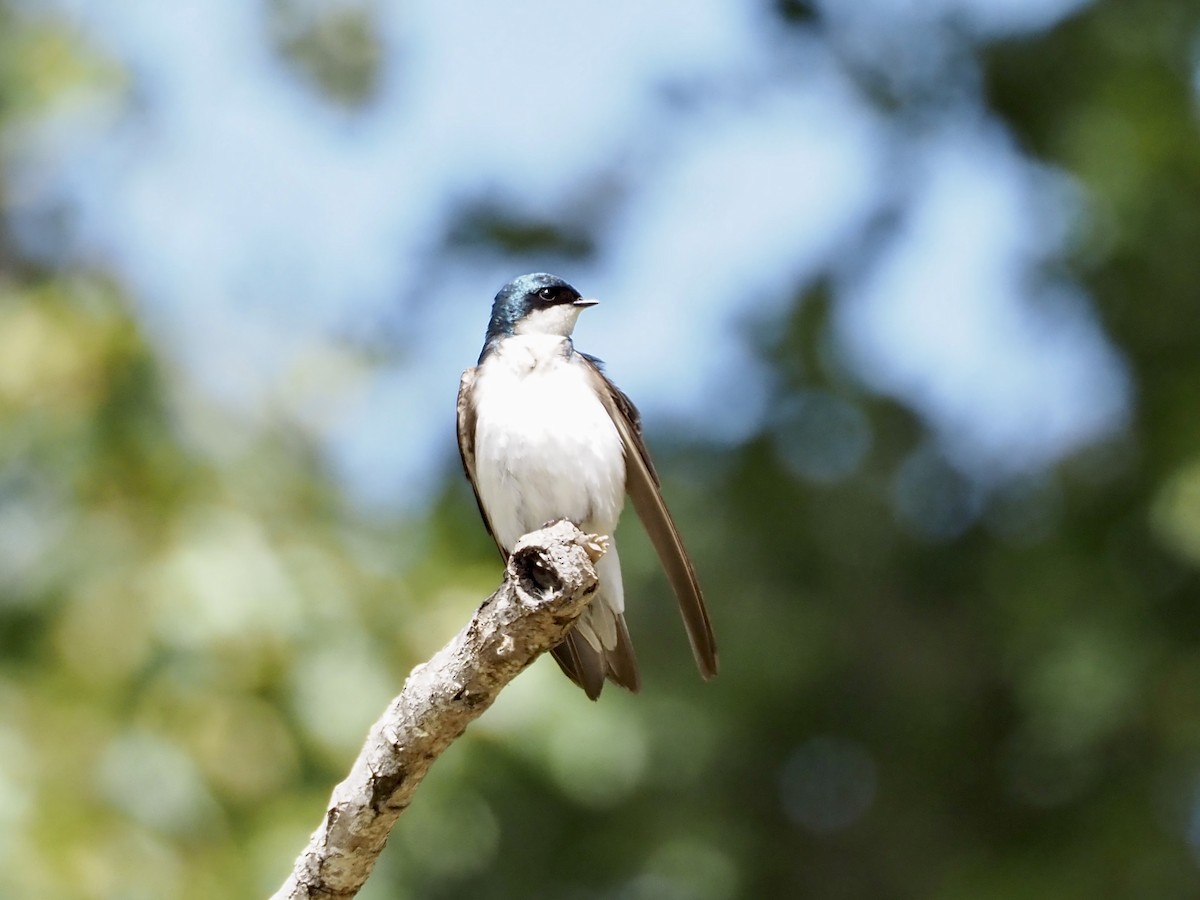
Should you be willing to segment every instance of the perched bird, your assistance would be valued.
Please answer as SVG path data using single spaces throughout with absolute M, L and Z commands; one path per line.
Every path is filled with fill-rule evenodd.
M 640 687 L 640 675 L 625 619 L 621 571 L 614 534 L 628 492 L 659 556 L 675 594 L 699 670 L 706 679 L 717 673 L 717 653 L 711 625 L 694 569 L 660 491 L 660 485 L 641 434 L 639 414 L 630 399 L 604 375 L 600 360 L 575 350 L 571 335 L 580 312 L 599 301 L 585 298 L 563 279 L 542 272 L 515 278 L 497 293 L 478 365 L 463 372 L 457 402 L 458 441 L 464 468 L 474 489 L 482 517 L 505 560 L 520 537 L 554 519 L 569 518 L 585 532 L 609 535 L 609 549 L 597 564 L 598 594 L 553 654 L 563 671 L 593 699 L 599 697 L 605 678 L 636 693 Z

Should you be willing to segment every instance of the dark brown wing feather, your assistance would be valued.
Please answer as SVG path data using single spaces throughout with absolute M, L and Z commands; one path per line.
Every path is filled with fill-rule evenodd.
M 457 433 L 460 455 L 465 473 L 473 491 L 480 514 L 489 534 L 493 539 L 504 561 L 508 562 L 509 552 L 500 545 L 478 492 L 475 474 L 475 448 L 476 414 L 472 394 L 478 368 L 470 368 L 463 372 L 457 397 Z
M 659 557 L 675 594 L 699 671 L 707 679 L 716 675 L 718 668 L 716 644 L 708 614 L 693 566 L 661 493 L 658 479 L 641 433 L 639 415 L 632 401 L 602 373 L 596 359 L 583 355 L 596 380 L 596 388 L 615 423 L 625 448 L 627 491 Z

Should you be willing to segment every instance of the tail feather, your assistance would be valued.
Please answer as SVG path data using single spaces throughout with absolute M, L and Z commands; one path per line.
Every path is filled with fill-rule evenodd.
M 597 700 L 606 679 L 634 693 L 641 689 L 640 674 L 633 646 L 623 613 L 624 605 L 620 563 L 615 542 L 610 539 L 608 550 L 595 565 L 600 584 L 598 593 L 564 641 L 552 651 L 556 661 L 568 677 L 585 691 L 590 699 Z M 611 532 L 611 528 L 592 528 L 596 532 Z
M 615 618 L 617 640 L 614 648 L 604 652 L 607 679 L 635 694 L 639 691 L 641 686 L 639 670 L 633 646 L 623 614 L 617 614 Z
M 605 676 L 605 668 L 601 656 L 576 630 L 572 629 L 564 641 L 552 649 L 552 655 L 565 675 L 585 691 L 589 699 L 596 700 L 601 692 Z
M 562 643 L 552 649 L 552 655 L 562 671 L 594 701 L 599 697 L 606 679 L 633 693 L 639 692 L 641 687 L 640 674 L 632 642 L 623 615 L 617 614 L 615 618 L 615 630 L 616 638 L 614 647 L 598 650 L 576 629 L 572 629 Z

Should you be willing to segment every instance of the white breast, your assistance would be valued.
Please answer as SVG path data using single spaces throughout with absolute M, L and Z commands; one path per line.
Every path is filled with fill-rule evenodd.
M 612 534 L 624 503 L 625 479 L 624 450 L 613 422 L 593 390 L 584 365 L 566 355 L 569 345 L 562 337 L 543 335 L 517 335 L 506 339 L 481 365 L 475 384 L 476 411 L 475 460 L 477 489 L 499 543 L 510 550 L 520 536 L 552 519 L 568 517 L 586 530 Z

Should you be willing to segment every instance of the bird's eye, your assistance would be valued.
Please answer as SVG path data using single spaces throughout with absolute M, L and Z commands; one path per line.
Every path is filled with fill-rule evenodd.
M 545 287 L 538 291 L 538 296 L 544 300 L 550 300 L 554 298 L 555 292 L 553 288 Z

